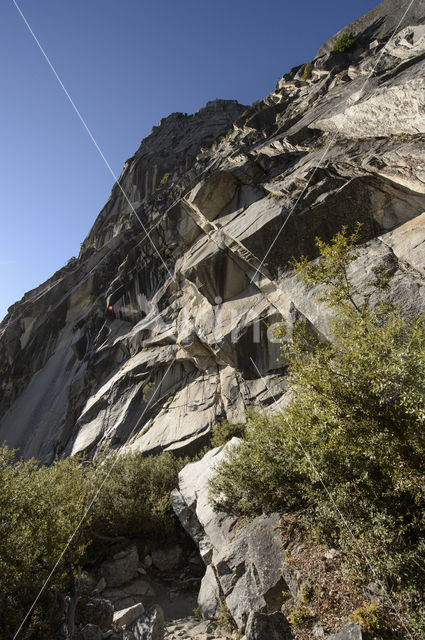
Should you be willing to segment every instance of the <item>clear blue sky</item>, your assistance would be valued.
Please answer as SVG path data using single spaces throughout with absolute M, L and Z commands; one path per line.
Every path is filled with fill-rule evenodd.
M 210 100 L 217 98 L 235 99 L 248 104 L 267 95 L 272 89 L 277 78 L 294 66 L 312 58 L 322 43 L 342 27 L 378 4 L 378 0 L 358 0 L 354 3 L 337 0 L 261 0 L 160 0 L 17 0 L 20 6 L 116 174 L 120 174 L 123 162 L 135 152 L 141 140 L 160 119 L 174 111 L 193 112 Z M 0 56 L 2 90 L 0 128 L 0 209 L 2 238 L 0 260 L 0 319 L 4 316 L 8 307 L 27 291 L 42 283 L 79 251 L 79 246 L 109 195 L 113 180 L 25 26 L 11 0 L 2 0 L 0 8 L 1 25 Z

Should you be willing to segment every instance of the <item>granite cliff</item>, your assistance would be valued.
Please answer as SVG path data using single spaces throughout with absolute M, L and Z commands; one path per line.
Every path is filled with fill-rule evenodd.
M 284 320 L 289 328 L 302 319 L 325 338 L 330 310 L 292 274 L 290 260 L 303 254 L 313 261 L 317 256 L 316 235 L 327 241 L 343 226 L 362 222 L 362 245 L 351 275 L 358 284 L 369 279 L 374 267 L 383 261 L 391 275 L 387 298 L 398 302 L 408 316 L 425 307 L 425 0 L 415 2 L 399 24 L 403 8 L 393 0 L 387 0 L 326 42 L 313 60 L 284 74 L 268 97 L 246 108 L 235 101 L 215 100 L 192 115 L 174 113 L 159 122 L 130 159 L 75 259 L 11 307 L 0 325 L 0 440 L 45 463 L 81 452 L 92 455 L 102 446 L 154 453 L 164 450 L 183 454 L 200 451 L 217 421 L 244 422 L 248 407 L 277 403 L 285 390 L 285 367 L 270 327 Z M 214 461 L 224 454 L 216 449 L 183 470 L 173 497 L 173 508 L 208 566 L 197 601 L 205 618 L 215 615 L 222 597 L 246 638 L 292 637 L 284 619 L 260 619 L 264 612 L 274 613 L 285 583 L 296 601 L 303 578 L 294 574 L 276 537 L 276 517 L 260 518 L 234 533 L 235 519 L 211 511 L 205 487 Z M 214 627 L 197 628 L 193 620 L 179 628 L 171 626 L 166 637 L 213 637 Z M 359 625 L 350 625 L 335 638 L 363 638 Z M 351 44 L 343 52 L 338 44 L 343 33 L 353 34 Z M 273 399 L 266 386 L 273 386 Z
M 385 50 L 395 22 L 394 2 L 387 0 L 348 28 L 356 37 L 355 44 L 343 53 L 333 50 L 338 34 L 322 47 L 314 60 L 284 75 L 265 99 L 247 108 L 234 101 L 213 101 L 193 115 L 175 113 L 160 121 L 128 161 L 107 202 L 81 246 L 80 255 L 10 308 L 0 327 L 1 438 L 24 454 L 44 461 L 82 451 L 92 453 L 102 442 L 152 452 L 160 450 L 184 451 L 199 446 L 217 420 L 242 421 L 249 406 L 270 401 L 256 366 L 266 381 L 286 373 L 277 361 L 278 349 L 267 337 L 267 327 L 283 318 L 291 324 L 304 317 L 320 332 L 324 331 L 327 313 L 290 273 L 289 260 L 303 253 L 314 259 L 316 234 L 327 240 L 342 226 L 362 221 L 364 241 L 357 276 L 362 280 L 380 259 L 392 268 L 390 295 L 412 313 L 424 304 L 425 112 L 424 108 L 425 4 L 416 1 Z
M 364 241 L 362 258 L 358 264 L 358 278 L 364 278 L 378 260 L 385 260 L 393 269 L 390 295 L 412 312 L 424 302 L 423 276 L 425 87 L 423 76 L 425 49 L 424 3 L 417 1 L 385 50 L 395 19 L 388 0 L 349 27 L 357 37 L 355 45 L 345 52 L 333 51 L 334 38 L 324 45 L 313 62 L 286 73 L 267 98 L 247 108 L 235 102 L 216 100 L 191 116 L 175 113 L 160 121 L 128 162 L 81 248 L 80 255 L 10 308 L 0 327 L 1 439 L 44 461 L 81 451 L 91 452 L 103 442 L 155 452 L 161 449 L 181 451 L 200 443 L 217 420 L 241 421 L 248 406 L 269 400 L 253 361 L 267 381 L 285 372 L 276 362 L 278 350 L 267 337 L 267 325 L 284 317 L 291 323 L 303 316 L 322 332 L 326 313 L 291 275 L 288 260 L 303 253 L 315 258 L 314 236 L 328 240 L 341 226 L 363 221 Z M 144 415 L 149 390 L 156 393 Z

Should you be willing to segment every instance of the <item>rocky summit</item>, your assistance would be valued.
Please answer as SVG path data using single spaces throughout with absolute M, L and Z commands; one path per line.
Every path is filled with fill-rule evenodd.
M 217 422 L 245 423 L 247 408 L 260 405 L 279 405 L 285 390 L 285 366 L 272 327 L 284 320 L 289 329 L 303 319 L 324 338 L 331 310 L 317 300 L 317 290 L 306 286 L 292 273 L 291 260 L 302 255 L 313 261 L 318 255 L 315 237 L 328 241 L 343 227 L 362 222 L 360 254 L 351 274 L 357 284 L 368 281 L 377 263 L 384 263 L 391 275 L 386 297 L 400 304 L 406 315 L 415 314 L 425 307 L 425 0 L 416 0 L 399 25 L 404 9 L 399 2 L 387 0 L 323 44 L 315 59 L 285 73 L 268 96 L 248 107 L 227 99 L 211 101 L 193 115 L 174 113 L 159 122 L 128 161 L 76 258 L 12 306 L 0 325 L 0 441 L 44 463 L 80 453 L 92 456 L 102 447 L 155 454 L 164 451 L 187 455 L 201 450 Z M 197 545 L 208 568 L 199 593 L 199 609 L 206 619 L 215 616 L 223 596 L 237 626 L 249 639 L 294 637 L 286 621 L 277 616 L 284 582 L 298 598 L 301 578 L 293 572 L 276 538 L 277 516 L 261 517 L 234 533 L 234 519 L 213 514 L 204 486 L 214 458 L 223 454 L 215 449 L 203 460 L 187 466 L 173 495 L 174 510 Z M 186 611 L 180 622 L 166 622 L 165 638 L 226 637 L 214 624 L 192 618 Z M 133 628 L 129 637 L 163 637 L 155 610 L 143 619 L 153 625 L 150 632 Z M 334 638 L 363 638 L 359 625 L 350 623 Z M 354 36 L 348 47 L 337 46 L 344 33 Z

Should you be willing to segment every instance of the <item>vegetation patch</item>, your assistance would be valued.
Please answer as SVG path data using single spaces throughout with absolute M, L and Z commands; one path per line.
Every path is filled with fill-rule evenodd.
M 230 423 L 226 420 L 225 420 L 213 426 L 210 444 L 212 449 L 213 448 L 224 445 L 234 437 L 242 438 L 245 436 L 246 428 L 246 424 L 240 423 Z
M 356 39 L 354 35 L 350 33 L 345 33 L 335 42 L 334 46 L 333 51 L 341 52 L 341 53 L 345 52 L 354 47 L 356 43 Z
M 171 172 L 168 172 L 164 174 L 160 182 L 161 185 L 165 185 L 171 174 L 169 173 Z
M 221 601 L 219 609 L 216 619 L 217 623 L 222 629 L 228 633 L 232 633 L 238 629 L 229 609 L 224 601 Z
M 360 624 L 365 631 L 375 637 L 381 638 L 385 640 L 390 640 L 395 637 L 394 635 L 388 627 L 388 620 L 381 606 L 377 600 L 373 600 L 369 603 L 366 603 L 354 611 L 350 616 L 350 621 Z
M 58 590 L 65 595 L 73 590 L 78 566 L 103 557 L 111 550 L 111 539 L 121 536 L 140 539 L 155 545 L 173 536 L 175 520 L 171 507 L 170 491 L 177 485 L 178 472 L 184 463 L 167 453 L 148 458 L 140 453 L 118 456 L 112 454 L 101 456 L 97 462 L 85 461 L 76 457 L 56 462 L 49 467 L 39 466 L 34 460 L 25 462 L 15 459 L 15 453 L 3 446 L 0 450 L 0 638 L 11 638 L 64 550 L 64 555 L 32 613 L 22 633 L 23 638 L 49 638 L 54 610 L 52 603 Z M 67 548 L 66 546 L 73 531 L 77 531 Z
M 314 66 L 313 62 L 309 62 L 304 66 L 303 75 L 303 80 L 305 81 L 309 80 L 312 76 L 312 71 L 313 73 Z

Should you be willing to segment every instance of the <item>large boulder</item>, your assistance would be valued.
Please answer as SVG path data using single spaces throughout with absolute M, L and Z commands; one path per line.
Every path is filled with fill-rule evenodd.
M 172 492 L 172 504 L 175 512 L 186 531 L 198 545 L 201 555 L 206 563 L 210 562 L 214 551 L 218 552 L 226 542 L 228 534 L 236 522 L 236 518 L 223 513 L 218 513 L 213 510 L 209 500 L 209 494 L 208 483 L 217 465 L 227 454 L 230 448 L 239 444 L 239 438 L 234 438 L 223 447 L 218 447 L 207 452 L 201 460 L 187 465 L 179 474 L 179 487 Z
M 209 565 L 202 580 L 198 597 L 198 604 L 203 618 L 209 619 L 215 616 L 220 606 L 220 589 L 213 567 Z
M 290 626 L 284 615 L 280 611 L 269 615 L 256 612 L 251 612 L 248 619 L 245 631 L 246 640 L 292 640 L 294 637 L 291 631 Z
M 125 550 L 116 554 L 112 561 L 107 561 L 101 564 L 100 573 L 104 578 L 108 587 L 117 587 L 131 580 L 137 576 L 137 571 L 139 562 L 139 558 L 136 546 L 133 546 Z
M 250 612 L 274 612 L 279 610 L 283 603 L 283 597 L 282 592 L 287 586 L 283 576 L 282 568 L 285 564 L 285 553 L 277 527 L 281 518 L 277 513 L 269 517 L 259 517 L 246 526 L 238 530 L 233 539 L 226 544 L 213 560 L 218 579 L 230 611 L 239 628 L 244 628 Z

